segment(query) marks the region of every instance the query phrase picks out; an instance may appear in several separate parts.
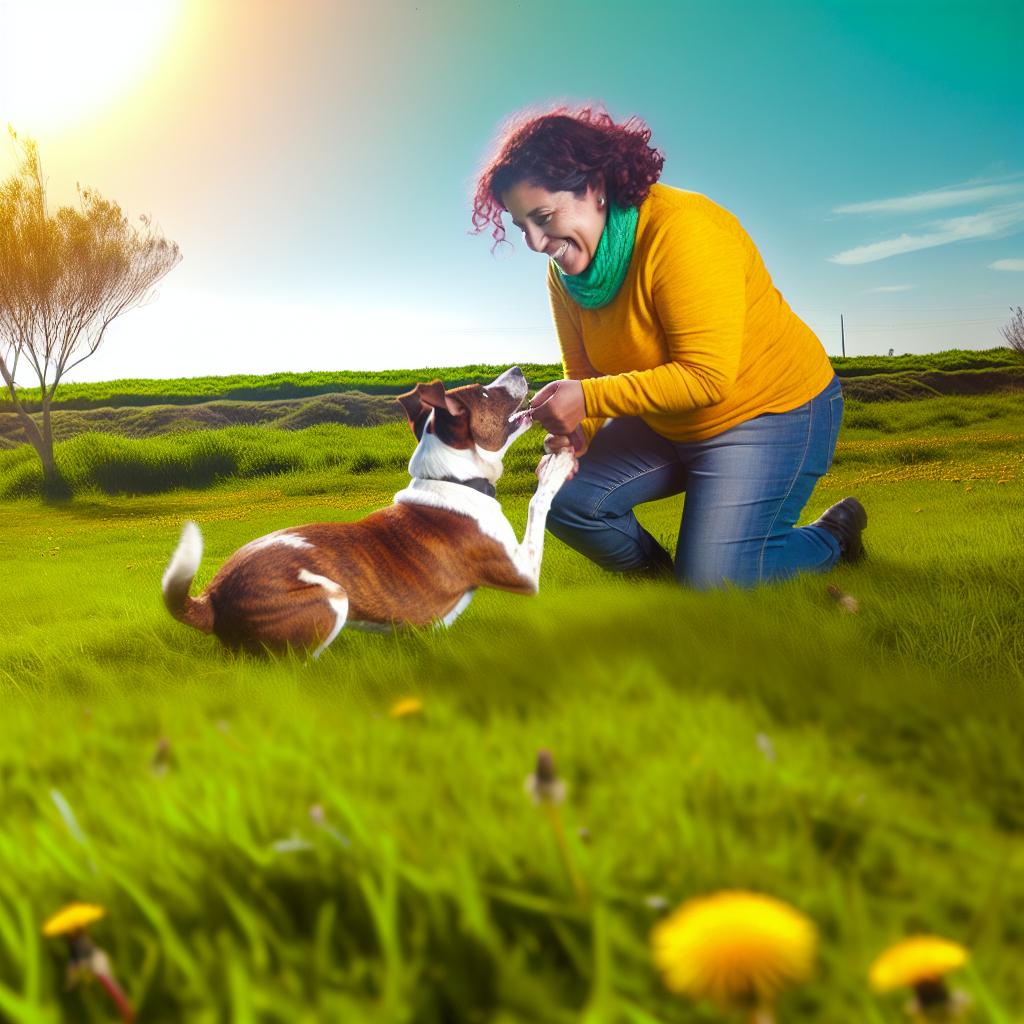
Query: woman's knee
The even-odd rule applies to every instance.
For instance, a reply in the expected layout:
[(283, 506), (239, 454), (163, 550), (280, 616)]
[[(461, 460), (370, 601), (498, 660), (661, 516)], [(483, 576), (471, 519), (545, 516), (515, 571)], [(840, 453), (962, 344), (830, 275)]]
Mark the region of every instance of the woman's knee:
[(593, 492), (593, 489), (577, 476), (562, 486), (553, 498), (548, 517), (548, 523), (562, 523), (569, 525), (592, 522), (597, 518)]

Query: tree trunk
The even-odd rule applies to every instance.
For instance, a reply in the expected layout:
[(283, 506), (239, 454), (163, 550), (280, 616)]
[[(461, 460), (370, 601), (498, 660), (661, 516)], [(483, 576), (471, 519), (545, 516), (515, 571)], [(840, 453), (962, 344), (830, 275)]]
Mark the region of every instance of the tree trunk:
[(42, 428), (41, 437), (42, 447), (38, 449), (43, 464), (44, 476), (52, 476), (56, 471), (53, 450), (53, 444), (50, 401), (50, 397), (44, 388), (42, 394)]
[(36, 450), (42, 463), (44, 478), (53, 475), (56, 469), (53, 452), (52, 434), (49, 428), (48, 415), (44, 414), (44, 432), (40, 431), (39, 427), (19, 401), (15, 398), (15, 408), (27, 440)]
[(1, 360), (0, 369), (7, 385), (16, 412), (27, 440), (35, 449), (41, 461), (43, 474), (43, 496), (54, 498), (65, 498), (71, 495), (67, 485), (56, 466), (54, 455), (49, 400), (44, 389), (42, 398), (43, 412), (43, 427), (42, 431), (21, 403), (14, 385)]

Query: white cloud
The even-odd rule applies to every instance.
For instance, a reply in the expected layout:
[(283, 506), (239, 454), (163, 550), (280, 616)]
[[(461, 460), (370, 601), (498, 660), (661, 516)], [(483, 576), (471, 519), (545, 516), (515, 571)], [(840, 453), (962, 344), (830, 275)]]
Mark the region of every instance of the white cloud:
[(982, 212), (935, 222), (930, 226), (932, 230), (917, 234), (902, 233), (898, 237), (849, 249), (830, 257), (828, 261), (843, 265), (854, 265), (877, 261), (905, 253), (971, 239), (995, 238), (1014, 232), (1024, 223), (1024, 201), (991, 208)]
[(1024, 181), (1005, 184), (977, 185), (965, 184), (904, 196), (844, 205), (834, 208), (833, 212), (846, 214), (869, 213), (918, 213), (1015, 196), (1024, 192)]
[(1024, 259), (1002, 259), (994, 262), (989, 265), (989, 269), (1004, 271), (1024, 271)]
[(908, 284), (893, 285), (881, 286), (865, 290), (869, 293), (883, 293), (902, 292), (912, 290), (915, 286)]

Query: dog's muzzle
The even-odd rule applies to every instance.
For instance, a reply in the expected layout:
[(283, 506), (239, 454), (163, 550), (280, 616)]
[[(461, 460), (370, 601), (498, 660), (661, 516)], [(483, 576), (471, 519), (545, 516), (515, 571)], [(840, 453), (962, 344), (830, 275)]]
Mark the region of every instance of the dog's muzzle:
[(532, 425), (533, 419), (533, 409), (527, 408), (514, 413), (509, 418), (509, 424), (512, 429), (516, 430), (523, 426)]

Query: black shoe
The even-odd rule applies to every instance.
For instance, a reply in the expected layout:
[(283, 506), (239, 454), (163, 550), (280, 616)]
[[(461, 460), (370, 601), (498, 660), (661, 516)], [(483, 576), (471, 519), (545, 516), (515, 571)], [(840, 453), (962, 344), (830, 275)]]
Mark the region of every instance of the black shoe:
[(853, 563), (860, 561), (867, 554), (861, 539), (862, 532), (867, 526), (867, 514), (861, 503), (854, 497), (846, 497), (831, 507), (812, 524), (821, 527), (830, 533), (838, 542), (841, 553), (841, 560)]

